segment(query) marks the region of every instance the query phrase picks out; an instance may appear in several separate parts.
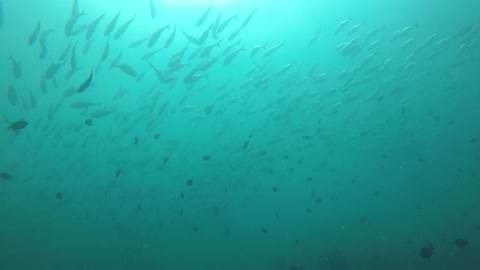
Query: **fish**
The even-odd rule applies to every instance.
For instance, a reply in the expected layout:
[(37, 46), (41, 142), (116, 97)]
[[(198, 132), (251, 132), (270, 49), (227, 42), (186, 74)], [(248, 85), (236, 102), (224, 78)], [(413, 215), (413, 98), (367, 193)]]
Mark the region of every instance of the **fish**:
[(75, 24), (81, 16), (86, 15), (84, 14), (86, 13), (82, 12), (78, 14), (70, 17), (65, 24), (64, 29), (64, 35), (67, 37), (69, 37), (73, 35), (73, 29)]
[(320, 31), (317, 32), (313, 35), (312, 36), (309, 40), (307, 44), (307, 47), (310, 47), (317, 39), (320, 33)]
[(92, 118), (101, 118), (107, 116), (113, 112), (115, 110), (100, 109), (98, 110), (97, 110), (93, 112), (89, 115), (91, 119)]
[(405, 36), (409, 34), (414, 28), (418, 27), (418, 23), (416, 23), (416, 24), (408, 26), (405, 27), (399, 30), (398, 30), (393, 34), (391, 39), (394, 40), (396, 40)]
[(133, 21), (136, 15), (135, 13), (130, 19), (118, 28), (113, 37), (114, 40), (118, 39), (119, 37), (123, 35), (129, 26)]
[(186, 32), (182, 29), (182, 31), (185, 36), (188, 40), (188, 41), (193, 43), (194, 44), (198, 45), (199, 43), (198, 39), (194, 36)]
[(164, 48), (168, 48), (172, 43), (176, 35), (176, 24), (173, 28), (173, 29), (166, 41), (165, 40)]
[(47, 90), (47, 86), (46, 81), (44, 76), (42, 76), (40, 80), (40, 89), (42, 93), (46, 94), (48, 89)]
[(207, 39), (209, 34), (212, 27), (212, 25), (210, 25), (200, 36), (198, 39), (198, 45), (202, 45), (206, 40)]
[(222, 52), (222, 56), (224, 56), (228, 54), (236, 45), (240, 44), (240, 40), (237, 40), (239, 41), (230, 44), (226, 47), (225, 48)]
[(117, 22), (121, 12), (119, 11), (111, 20), (107, 25), (104, 31), (104, 36), (108, 36), (113, 30)]
[(363, 24), (357, 24), (353, 26), (347, 31), (347, 36), (350, 36), (359, 30), (362, 25)]
[(238, 19), (238, 15), (239, 15), (238, 13), (226, 19), (220, 23), (217, 29), (217, 32), (220, 33), (224, 30), (233, 19)]
[(195, 25), (197, 26), (195, 27), (198, 27), (202, 25), (205, 21), (207, 19), (212, 7), (212, 1), (210, 1), (210, 5), (202, 14), (197, 20)]
[(369, 30), (365, 35), (365, 41), (367, 41), (374, 37), (377, 33), (385, 27), (385, 25)]
[(16, 105), (17, 103), (18, 98), (17, 97), (16, 91), (14, 87), (10, 85), (8, 88), (8, 98), (11, 105)]
[(77, 66), (76, 50), (76, 46), (78, 42), (78, 39), (73, 46), (71, 51), (70, 58), (70, 66), (72, 70), (75, 70)]
[(154, 20), (156, 17), (156, 9), (155, 4), (153, 0), (149, 0), (149, 5), (151, 18)]
[(70, 51), (72, 44), (72, 40), (70, 40), (70, 41), (67, 46), (66, 46), (62, 52), (59, 57), (59, 61), (63, 61), (68, 55), (68, 54)]
[(8, 123), (7, 129), (12, 130), (20, 130), (25, 128), (29, 123), (27, 121), (23, 120), (19, 120), (11, 123)]
[(11, 180), (13, 178), (10, 173), (5, 172), (1, 172), (0, 175), (0, 179), (7, 181)]
[(240, 28), (242, 28), (246, 27), (246, 25), (250, 22), (254, 15), (259, 9), (259, 6), (255, 6), (257, 7), (252, 11), (250, 13), (244, 20), (241, 25)]
[(99, 104), (98, 102), (88, 101), (77, 101), (72, 103), (71, 103), (70, 107), (72, 108), (79, 109), (88, 108)]
[(91, 40), (90, 39), (93, 35), (100, 21), (104, 18), (105, 14), (104, 12), (103, 14), (98, 17), (91, 22), (88, 26), (86, 30), (85, 35), (87, 40)]
[(117, 56), (114, 59), (110, 60), (110, 69), (111, 69), (117, 65), (120, 61), (122, 54), (120, 51)]
[(207, 60), (203, 62), (198, 64), (197, 69), (197, 70), (202, 71), (204, 71), (208, 69), (218, 60), (218, 56)]
[(158, 29), (153, 33), (148, 41), (147, 47), (150, 48), (155, 44), (165, 29), (170, 29), (170, 21), (167, 25), (163, 26)]
[(456, 239), (455, 241), (455, 245), (458, 247), (465, 247), (469, 245), (470, 244), (469, 241), (468, 241), (464, 239)]
[(6, 59), (10, 60), (12, 68), (13, 73), (15, 78), (19, 78), (22, 74), (22, 71), (21, 64), (14, 59), (12, 54)]
[(283, 41), (281, 44), (273, 47), (266, 50), (264, 54), (264, 57), (267, 57), (273, 54), (274, 53), (280, 48), (284, 46), (284, 45)]
[(264, 44), (262, 45), (256, 45), (250, 52), (249, 56), (251, 57), (255, 56), (260, 49), (262, 49), (266, 50), (266, 45), (268, 44)]
[(175, 77), (171, 76), (168, 74), (162, 71), (158, 68), (149, 62), (150, 68), (151, 66), (152, 70), (153, 68), (156, 75), (160, 80), (163, 83), (168, 84), (173, 82), (177, 79)]
[(134, 48), (138, 47), (150, 38), (146, 37), (144, 38), (142, 38), (134, 41), (129, 44), (128, 48)]
[(91, 119), (85, 119), (84, 121), (85, 125), (90, 126), (94, 125), (93, 124), (93, 120)]
[(218, 32), (217, 32), (219, 24), (221, 17), (221, 13), (219, 13), (216, 18), (212, 23), (211, 32), (212, 32), (212, 36), (216, 39), (218, 39)]
[(423, 258), (427, 259), (431, 258), (434, 254), (434, 249), (432, 245), (430, 244), (428, 244), (428, 245), (422, 248), (421, 248), (420, 252), (420, 256)]
[(116, 67), (118, 68), (126, 74), (132, 77), (136, 77), (137, 75), (137, 73), (134, 68), (130, 65), (126, 63), (122, 63), (115, 66)]
[(220, 45), (221, 40), (218, 41), (218, 42), (210, 44), (204, 47), (200, 52), (200, 54), (199, 54), (201, 58), (210, 57), (211, 51), (214, 47), (220, 47), (219, 43)]
[(90, 74), (89, 76), (76, 90), (77, 94), (78, 93), (85, 91), (90, 85), (92, 81), (93, 75), (93, 68), (92, 66), (90, 70)]
[(46, 30), (45, 30), (40, 34), (39, 39), (39, 43), (42, 47), (46, 48), (47, 46), (46, 47), (46, 42), (48, 35), (52, 33), (53, 31), (54, 33), (54, 29), (48, 29)]
[(158, 52), (164, 49), (162, 48), (157, 48), (159, 49), (152, 50), (144, 54), (141, 59), (143, 60), (147, 60), (157, 53)]
[(30, 92), (30, 96), (29, 100), (30, 102), (30, 106), (34, 109), (35, 109), (37, 105), (37, 101), (35, 97), (32, 92), (31, 90)]
[(73, 96), (76, 92), (77, 94), (77, 89), (73, 87), (69, 87), (71, 88), (66, 89), (63, 93), (62, 97), (65, 98), (66, 98)]
[(243, 47), (238, 49), (237, 49), (232, 52), (225, 57), (223, 64), (225, 66), (229, 64), (240, 51), (244, 51), (246, 49)]
[(41, 26), (41, 22), (39, 21), (38, 21), (34, 29), (30, 34), (27, 41), (27, 45), (31, 46), (32, 45), (33, 45), (38, 38), (38, 37), (40, 33)]
[(79, 14), (78, 0), (73, 0), (72, 3), (71, 12), (71, 16), (75, 16)]
[(403, 50), (407, 48), (414, 40), (414, 38), (411, 38), (407, 40), (400, 45), (400, 50)]
[(91, 39), (87, 41), (84, 46), (83, 50), (83, 54), (85, 57), (88, 53), (92, 44), (95, 40), (96, 39)]
[(351, 18), (346, 20), (345, 20), (339, 23), (336, 28), (334, 34), (337, 34), (344, 29), (348, 22), (349, 22), (353, 19)]
[(39, 59), (44, 59), (48, 53), (48, 49), (46, 47), (42, 46), (38, 56), (39, 56)]
[(109, 46), (109, 40), (107, 40), (103, 51), (101, 56), (101, 60), (102, 62), (106, 60), (108, 56), (110, 47)]
[(231, 33), (228, 38), (228, 42), (229, 41), (233, 40), (237, 35), (238, 37), (238, 35), (243, 28), (241, 27), (238, 28)]
[(47, 69), (45, 75), (45, 79), (48, 80), (49, 80), (55, 76), (55, 75), (58, 71), (60, 67), (64, 64), (65, 64), (66, 60), (62, 62), (52, 63)]

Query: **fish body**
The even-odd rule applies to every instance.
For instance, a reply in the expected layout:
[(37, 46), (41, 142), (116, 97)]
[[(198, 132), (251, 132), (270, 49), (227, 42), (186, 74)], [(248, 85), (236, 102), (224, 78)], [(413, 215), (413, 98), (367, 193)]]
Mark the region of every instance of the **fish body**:
[(238, 19), (238, 13), (226, 19), (220, 23), (217, 29), (217, 32), (220, 33), (224, 30), (233, 19)]
[(91, 119), (92, 118), (99, 118), (107, 116), (113, 112), (113, 110), (102, 109), (98, 109), (100, 110), (97, 110), (93, 112), (89, 115)]
[(204, 47), (200, 52), (200, 57), (204, 58), (205, 57), (209, 57), (212, 49), (217, 46), (219, 47), (221, 40), (215, 43), (210, 44)]
[(230, 41), (234, 39), (236, 37), (237, 37), (240, 32), (240, 31), (244, 28), (240, 27), (238, 28), (231, 33), (228, 38), (228, 41)]
[(266, 45), (268, 44), (265, 44), (261, 45), (256, 45), (250, 52), (250, 57), (251, 57), (255, 56), (260, 49), (266, 50)]
[(108, 36), (113, 30), (117, 22), (120, 15), (120, 12), (118, 12), (111, 20), (107, 25), (104, 31), (104, 36)]
[(259, 9), (258, 5), (252, 12), (251, 11), (249, 15), (247, 15), (247, 16), (244, 20), (241, 25), (241, 28), (243, 28), (250, 22), (254, 15)]
[(14, 87), (10, 85), (8, 88), (8, 98), (11, 105), (15, 105), (17, 104), (17, 100), (18, 100), (16, 91)]
[(176, 79), (175, 77), (171, 76), (165, 72), (164, 72), (155, 66), (153, 64), (149, 63), (150, 67), (155, 70), (154, 71), (156, 75), (160, 80), (163, 83), (168, 84), (175, 81)]
[(310, 37), (308, 44), (307, 42), (307, 47), (309, 47), (314, 44), (314, 43), (317, 39), (319, 35), (320, 32), (315, 33), (311, 38)]
[(196, 23), (196, 27), (198, 27), (202, 25), (205, 21), (207, 19), (212, 7), (212, 3), (211, 1), (210, 5), (202, 14), (197, 20)]
[(155, 4), (153, 0), (149, 0), (149, 5), (151, 18), (154, 19), (156, 18), (156, 9)]
[(70, 51), (72, 44), (72, 40), (70, 40), (70, 41), (67, 46), (66, 46), (62, 52), (59, 57), (59, 61), (63, 61), (68, 55), (68, 54)]
[(198, 39), (192, 35), (186, 32), (182, 29), (182, 31), (185, 36), (188, 40), (194, 44), (198, 45), (199, 43)]
[(91, 101), (79, 101), (71, 103), (71, 108), (79, 109), (88, 108), (99, 104), (99, 103)]
[(38, 21), (34, 29), (29, 36), (28, 41), (27, 39), (27, 44), (30, 46), (37, 40), (40, 33), (41, 26), (41, 22), (39, 21)]
[(95, 19), (88, 25), (85, 34), (86, 32), (86, 39), (89, 40), (93, 35), (100, 21), (104, 18), (105, 14), (104, 12), (103, 14), (98, 17)]
[(72, 70), (75, 70), (77, 67), (76, 49), (77, 44), (78, 41), (78, 39), (73, 46), (72, 49), (70, 56), (70, 66)]
[(233, 51), (225, 57), (223, 64), (225, 66), (229, 64), (235, 57), (240, 51), (244, 51), (246, 49), (243, 47), (238, 49), (237, 49)]
[(70, 17), (65, 24), (64, 29), (64, 33), (66, 37), (68, 37), (72, 36), (73, 32), (73, 29), (75, 24), (81, 16), (86, 15), (84, 14), (86, 13), (82, 12)]
[(168, 48), (172, 43), (176, 35), (176, 24), (173, 28), (173, 29), (166, 41), (164, 45), (164, 48)]
[(122, 63), (115, 66), (116, 67), (118, 68), (126, 74), (132, 77), (136, 77), (137, 75), (137, 73), (133, 67), (126, 63)]
[(48, 30), (44, 30), (39, 36), (39, 40), (38, 38), (39, 43), (42, 47), (46, 48), (46, 40), (49, 35), (50, 34), (55, 30), (53, 29), (46, 29)]
[(29, 123), (27, 121), (21, 120), (19, 120), (9, 124), (7, 128), (10, 130), (19, 130), (25, 128)]
[(12, 179), (13, 178), (9, 173), (5, 172), (1, 172), (0, 175), (0, 179), (8, 181)]
[(76, 89), (76, 92), (79, 93), (84, 91), (90, 86), (93, 76), (93, 67), (91, 67), (90, 74), (88, 78)]
[(119, 37), (123, 35), (129, 26), (133, 21), (136, 15), (135, 13), (130, 19), (118, 28), (113, 37), (114, 40), (118, 39)]
[(346, 20), (345, 20), (339, 23), (336, 28), (334, 34), (338, 34), (340, 32), (345, 28), (348, 23), (349, 22), (353, 19), (351, 18)]
[(49, 80), (54, 77), (54, 76), (58, 71), (60, 67), (64, 64), (65, 64), (65, 61), (62, 62), (54, 63), (52, 63), (47, 69), (45, 75), (46, 80)]
[(273, 54), (274, 53), (280, 48), (284, 46), (284, 45), (283, 41), (280, 45), (278, 45), (266, 50), (264, 54), (264, 57), (267, 57)]
[(146, 37), (144, 38), (142, 38), (134, 41), (130, 43), (128, 47), (130, 48), (134, 48), (138, 47), (142, 44), (147, 40), (150, 38)]
[(154, 32), (151, 36), (148, 42), (148, 48), (151, 48), (157, 41), (163, 32), (164, 31), (167, 29), (170, 29), (170, 22), (165, 26), (161, 27)]
[(101, 56), (101, 60), (102, 62), (106, 60), (108, 56), (110, 47), (109, 46), (109, 40), (107, 40), (103, 51)]
[(19, 78), (20, 77), (22, 73), (22, 69), (20, 63), (16, 61), (13, 57), (13, 55), (11, 55), (6, 59), (10, 60), (12, 68), (13, 73), (15, 78)]

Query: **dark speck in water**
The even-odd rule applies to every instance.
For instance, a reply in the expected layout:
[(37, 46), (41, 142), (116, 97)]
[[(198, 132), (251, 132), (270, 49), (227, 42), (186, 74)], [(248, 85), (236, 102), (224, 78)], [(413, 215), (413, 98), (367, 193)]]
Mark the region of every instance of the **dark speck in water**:
[(186, 182), (187, 186), (192, 186), (193, 184), (193, 180), (192, 179), (188, 179)]
[(62, 192), (57, 192), (56, 195), (56, 199), (60, 200), (64, 197), (63, 196)]
[(204, 161), (208, 161), (212, 158), (208, 155), (204, 155), (206, 156), (203, 156), (202, 160)]

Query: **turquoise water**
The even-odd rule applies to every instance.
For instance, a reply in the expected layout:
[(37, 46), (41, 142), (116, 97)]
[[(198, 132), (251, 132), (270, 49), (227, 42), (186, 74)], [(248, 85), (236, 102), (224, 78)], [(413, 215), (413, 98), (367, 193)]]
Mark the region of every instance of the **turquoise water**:
[(473, 0), (452, 1), (268, 1), (202, 0), (56, 1), (0, 0), (0, 109), (3, 125), (0, 135), (0, 269), (124, 269), (128, 270), (177, 269), (335, 269), (479, 269), (480, 233), (480, 105), (480, 4)]

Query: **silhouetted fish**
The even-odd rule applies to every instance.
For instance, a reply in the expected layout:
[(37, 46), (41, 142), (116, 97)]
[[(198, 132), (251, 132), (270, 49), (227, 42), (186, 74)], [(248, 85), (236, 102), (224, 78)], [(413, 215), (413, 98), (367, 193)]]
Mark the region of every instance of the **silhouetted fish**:
[(93, 74), (93, 68), (91, 67), (90, 75), (89, 76), (77, 89), (77, 93), (83, 92), (85, 90), (90, 86), (92, 80)]

